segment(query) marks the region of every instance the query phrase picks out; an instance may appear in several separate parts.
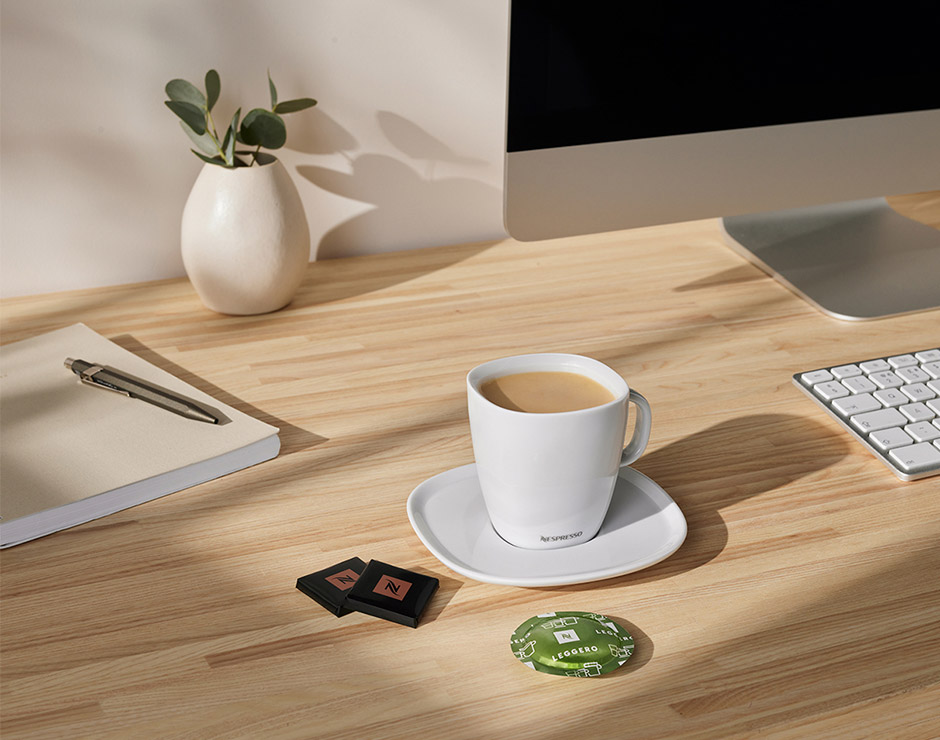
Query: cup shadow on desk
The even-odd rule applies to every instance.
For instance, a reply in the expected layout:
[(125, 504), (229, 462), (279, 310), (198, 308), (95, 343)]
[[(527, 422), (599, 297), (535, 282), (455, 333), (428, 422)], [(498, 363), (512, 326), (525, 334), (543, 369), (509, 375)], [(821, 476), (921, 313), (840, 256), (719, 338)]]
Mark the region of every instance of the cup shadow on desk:
[(325, 437), (307, 431), (282, 420), (242, 400), (167, 359), (140, 342), (132, 336), (126, 334), (111, 338), (116, 344), (205, 393), (222, 402), (254, 418), (278, 428), (281, 442), (280, 456), (310, 448), (328, 441)]
[(606, 580), (544, 589), (578, 591), (620, 587), (627, 584), (655, 581), (695, 569), (716, 558), (728, 543), (728, 531), (720, 513), (721, 509), (775, 489), (832, 465), (848, 453), (847, 441), (834, 434), (827, 426), (799, 416), (784, 414), (760, 414), (724, 421), (645, 455), (632, 466), (660, 485), (677, 503), (688, 523), (688, 536), (677, 552), (665, 560), (641, 571)]

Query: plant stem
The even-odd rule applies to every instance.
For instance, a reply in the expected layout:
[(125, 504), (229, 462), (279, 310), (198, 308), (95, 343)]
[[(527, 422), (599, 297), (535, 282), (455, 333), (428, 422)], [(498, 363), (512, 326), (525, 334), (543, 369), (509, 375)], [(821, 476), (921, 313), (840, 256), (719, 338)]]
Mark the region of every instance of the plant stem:
[(207, 131), (209, 132), (211, 138), (223, 160), (228, 164), (218, 134), (210, 111), (206, 110)]

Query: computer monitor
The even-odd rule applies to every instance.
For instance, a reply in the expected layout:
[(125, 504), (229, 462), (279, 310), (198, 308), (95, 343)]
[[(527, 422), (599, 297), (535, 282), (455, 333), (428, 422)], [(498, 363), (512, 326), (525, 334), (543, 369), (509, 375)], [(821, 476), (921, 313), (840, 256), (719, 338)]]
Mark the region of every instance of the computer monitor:
[(826, 0), (783, 3), (642, 3), (540, 0), (511, 1), (504, 205), (506, 229), (515, 239), (537, 240), (719, 216), (736, 249), (826, 313), (842, 319), (867, 319), (940, 307), (940, 231), (896, 214), (882, 197), (940, 189), (940, 7), (934, 0), (869, 7)]

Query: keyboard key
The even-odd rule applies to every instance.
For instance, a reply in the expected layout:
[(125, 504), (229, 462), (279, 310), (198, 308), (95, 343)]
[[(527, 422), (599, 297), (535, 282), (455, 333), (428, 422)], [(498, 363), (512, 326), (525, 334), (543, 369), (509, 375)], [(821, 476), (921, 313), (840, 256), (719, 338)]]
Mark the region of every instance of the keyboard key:
[(931, 380), (926, 383), (926, 386), (933, 391), (938, 395), (940, 395), (940, 380)]
[(909, 473), (928, 471), (932, 468), (940, 465), (940, 449), (929, 443), (919, 443), (913, 445), (892, 449), (888, 454), (902, 471)]
[(869, 374), (869, 376), (873, 382), (877, 384), (879, 388), (883, 389), (894, 388), (898, 388), (906, 383), (892, 371), (880, 371)]
[(859, 366), (867, 375), (875, 372), (882, 372), (891, 370), (891, 365), (885, 360), (879, 359), (860, 363)]
[(908, 397), (900, 391), (892, 389), (876, 391), (873, 395), (878, 400), (886, 407), (896, 407), (908, 403), (909, 401)]
[(923, 403), (914, 403), (899, 407), (899, 411), (905, 415), (911, 422), (926, 421), (932, 419), (937, 415)]
[(910, 366), (918, 364), (918, 360), (911, 354), (905, 354), (887, 358), (887, 362), (896, 369)]
[(904, 367), (897, 370), (896, 374), (908, 383), (924, 383), (932, 378), (923, 370), (918, 366), (912, 366), (910, 367)]
[(926, 405), (937, 415), (940, 416), (940, 399), (933, 399), (926, 401)]
[(940, 349), (932, 349), (914, 353), (916, 357), (921, 363), (940, 361)]
[(887, 429), (874, 432), (869, 437), (873, 444), (883, 451), (887, 451), (894, 448), (913, 444), (915, 440), (899, 427), (892, 427)]
[(831, 369), (831, 372), (836, 378), (841, 380), (846, 378), (855, 377), (861, 375), (862, 373), (861, 369), (856, 364), (849, 364), (835, 367)]
[(913, 401), (918, 401), (922, 402), (932, 399), (936, 397), (936, 393), (926, 385), (922, 383), (914, 383), (914, 384), (903, 386), (900, 390)]
[(818, 395), (826, 400), (831, 400), (849, 395), (849, 390), (838, 381), (821, 382), (813, 386), (813, 391)]
[(832, 402), (832, 405), (841, 416), (845, 418), (859, 414), (876, 410), (883, 409), (882, 404), (870, 394), (864, 393), (856, 395), (837, 399)]
[(931, 423), (924, 421), (917, 423), (908, 425), (904, 427), (904, 431), (917, 442), (925, 442), (940, 438), (940, 430)]
[(891, 408), (864, 413), (851, 417), (850, 421), (853, 426), (860, 431), (867, 432), (877, 431), (891, 427), (901, 426), (908, 423), (908, 419), (896, 409)]
[(936, 379), (940, 378), (940, 361), (934, 361), (925, 363), (921, 366), (923, 370), (929, 374), (932, 378)]
[(833, 375), (828, 370), (823, 369), (804, 373), (800, 377), (806, 384), (811, 386), (821, 382), (824, 382), (833, 380)]
[(876, 390), (877, 386), (868, 378), (863, 376), (847, 378), (840, 382), (853, 393), (869, 393)]

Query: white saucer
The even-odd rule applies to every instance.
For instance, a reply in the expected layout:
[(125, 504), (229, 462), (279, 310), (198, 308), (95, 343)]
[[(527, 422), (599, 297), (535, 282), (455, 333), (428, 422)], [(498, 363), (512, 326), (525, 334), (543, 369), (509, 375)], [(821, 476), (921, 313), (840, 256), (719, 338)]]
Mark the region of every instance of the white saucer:
[(407, 502), (408, 517), (418, 536), (434, 556), (454, 571), (475, 580), (502, 585), (531, 587), (552, 586), (601, 580), (646, 568), (668, 557), (680, 547), (687, 535), (687, 523), (677, 504), (652, 480), (629, 467), (621, 470), (606, 519), (599, 533), (591, 540), (583, 544), (551, 550), (528, 550), (511, 545), (497, 535), (488, 518), (477, 479), (475, 463), (439, 474), (421, 483), (410, 495)]

